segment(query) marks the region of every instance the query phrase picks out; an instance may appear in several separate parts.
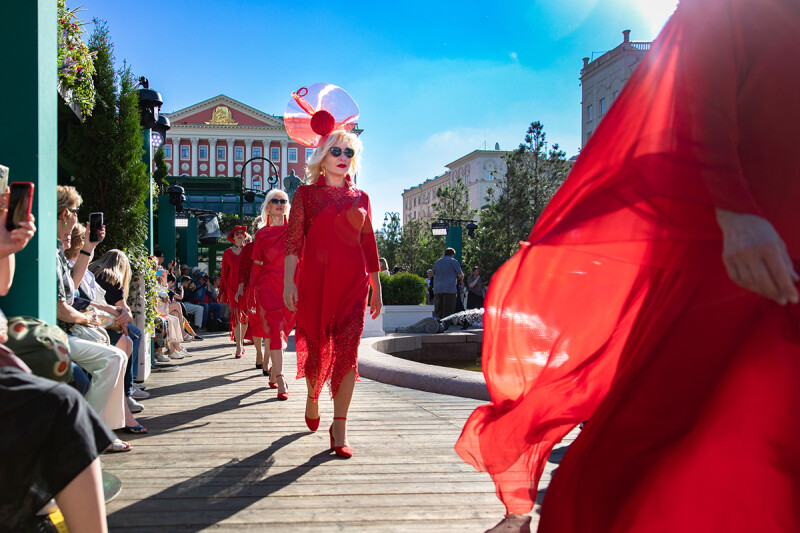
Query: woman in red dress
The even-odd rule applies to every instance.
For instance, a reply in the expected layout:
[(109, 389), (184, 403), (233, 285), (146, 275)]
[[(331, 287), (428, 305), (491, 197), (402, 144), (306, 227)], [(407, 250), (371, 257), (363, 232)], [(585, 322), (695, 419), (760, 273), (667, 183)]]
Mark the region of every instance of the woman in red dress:
[(220, 301), (229, 305), (231, 312), (230, 325), (231, 337), (236, 343), (234, 357), (239, 358), (244, 355), (243, 341), (244, 327), (246, 323), (246, 311), (240, 301), (235, 297), (239, 286), (239, 270), (242, 250), (248, 236), (246, 226), (236, 225), (228, 235), (228, 240), (234, 245), (224, 251), (222, 260), (221, 271)]
[[(248, 341), (254, 345), (256, 353), (255, 369), (262, 371), (265, 376), (267, 372), (263, 368), (263, 352), (262, 339), (264, 334), (254, 306), (254, 289), (251, 283), (251, 276), (253, 263), (252, 258), (254, 243), (252, 238), (247, 238), (240, 254), (239, 269), (239, 286), (234, 298), (237, 302), (241, 310), (240, 315), (242, 321), (243, 347)], [(262, 217), (258, 216), (253, 220), (251, 229), (254, 236), (262, 225)]]
[(539, 532), (799, 532), (800, 426), (795, 422), (800, 402), (800, 314), (797, 287), (800, 258), (800, 164), (795, 144), (800, 113), (795, 89), (800, 83), (800, 47), (796, 45), (800, 6), (796, 0), (683, 0), (578, 158), (570, 175), (534, 227), (526, 244), (493, 278), (485, 308), (483, 366), (492, 403), (478, 408), (467, 422), (455, 449), (468, 463), (490, 473), (509, 514), (498, 531), (526, 530), (541, 476), (551, 448), (581, 421), (589, 421), (559, 463), (542, 504)]
[(340, 457), (352, 457), (346, 434), (346, 417), (357, 377), (357, 351), (364, 325), (365, 311), (370, 286), (372, 290), (370, 310), (373, 319), (379, 314), (382, 304), (377, 247), (372, 225), (369, 199), (366, 193), (355, 188), (350, 176), (358, 170), (361, 147), (360, 139), (353, 134), (336, 131), (324, 139), (309, 159), (306, 174), (307, 184), (299, 187), (294, 197), (289, 223), (284, 282), (284, 300), (288, 309), (297, 313), (295, 336), (298, 361), (298, 378), (305, 377), (307, 384), (306, 423), (312, 431), (318, 427), (320, 418), (317, 401), (324, 383), (329, 381), (334, 403), (334, 419), (330, 430), (331, 446)]
[(287, 346), (288, 336), (294, 326), (294, 313), (288, 310), (283, 300), (283, 287), (288, 215), (289, 207), (286, 193), (278, 189), (272, 189), (266, 196), (262, 209), (261, 220), (263, 225), (255, 234), (254, 242), (247, 245), (251, 249), (250, 258), (249, 281), (246, 292), (249, 323), (248, 334), (252, 331), (257, 347), (261, 342), (261, 338), (268, 339), (267, 351), (263, 363), (264, 373), (269, 375), (269, 387), (278, 389), (278, 400), (287, 400), (289, 395), (283, 373), (283, 353)]

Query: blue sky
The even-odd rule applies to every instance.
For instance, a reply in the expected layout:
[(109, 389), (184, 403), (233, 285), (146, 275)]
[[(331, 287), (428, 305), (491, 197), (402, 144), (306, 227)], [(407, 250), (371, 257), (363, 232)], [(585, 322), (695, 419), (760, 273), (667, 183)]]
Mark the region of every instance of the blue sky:
[(270, 114), (281, 115), (292, 91), (315, 82), (329, 82), (347, 89), (359, 105), (365, 152), (358, 185), (370, 194), (376, 226), (381, 225), (385, 211), (402, 211), (401, 191), (444, 172), (446, 164), (478, 148), (516, 148), (532, 120), (543, 122), (549, 143), (558, 143), (572, 157), (580, 147), (580, 59), (608, 50), (622, 42), (622, 30), (630, 28), (632, 41), (652, 41), (673, 10), (678, 0), (570, 0), (477, 2), (444, 0), (423, 2), (279, 2), (248, 0), (174, 0), (127, 2), (116, 0), (67, 0), (68, 7), (85, 6), (80, 18), (87, 21), (95, 17), (108, 21), (117, 64), (127, 61), (137, 76), (145, 75), (164, 98), (163, 112), (172, 112), (222, 93)]

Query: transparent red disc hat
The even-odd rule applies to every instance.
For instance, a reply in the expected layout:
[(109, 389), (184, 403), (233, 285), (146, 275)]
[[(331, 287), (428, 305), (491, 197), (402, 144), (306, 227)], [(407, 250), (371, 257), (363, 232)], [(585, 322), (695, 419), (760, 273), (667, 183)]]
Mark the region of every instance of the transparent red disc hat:
[(317, 83), (307, 87), (303, 87), (293, 93), (284, 113), (284, 120), (287, 132), (293, 140), (308, 147), (316, 148), (325, 137), (336, 131), (348, 132), (354, 129), (359, 117), (359, 110), (357, 105), (350, 95), (342, 88), (328, 83)]

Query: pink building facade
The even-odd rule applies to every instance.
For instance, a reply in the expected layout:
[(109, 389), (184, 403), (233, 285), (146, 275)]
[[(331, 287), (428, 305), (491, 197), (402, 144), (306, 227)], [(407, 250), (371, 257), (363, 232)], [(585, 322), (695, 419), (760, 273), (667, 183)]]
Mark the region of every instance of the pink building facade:
[(171, 176), (206, 177), (240, 177), (244, 169), (244, 187), (260, 190), (270, 189), (266, 179), (275, 173), (265, 161), (257, 159), (244, 166), (252, 157), (266, 157), (274, 163), (280, 173), (277, 187), (283, 188), (283, 179), (293, 171), (296, 176), (303, 178), (306, 161), (312, 150), (292, 141), (287, 134), (282, 117), (268, 114), (223, 95), (215, 97), (172, 113), (165, 113), (172, 123), (164, 146), (167, 165)]

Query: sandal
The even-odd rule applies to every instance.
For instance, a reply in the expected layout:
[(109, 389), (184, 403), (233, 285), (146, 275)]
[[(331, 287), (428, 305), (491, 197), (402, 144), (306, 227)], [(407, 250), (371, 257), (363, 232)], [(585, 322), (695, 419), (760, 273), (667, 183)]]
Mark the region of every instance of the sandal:
[(127, 426), (122, 430), (128, 433), (135, 434), (144, 434), (148, 433), (147, 429), (143, 426), (139, 424), (135, 426)]
[(131, 450), (132, 446), (128, 443), (118, 438), (112, 442), (106, 450), (106, 452), (115, 453), (127, 452)]

